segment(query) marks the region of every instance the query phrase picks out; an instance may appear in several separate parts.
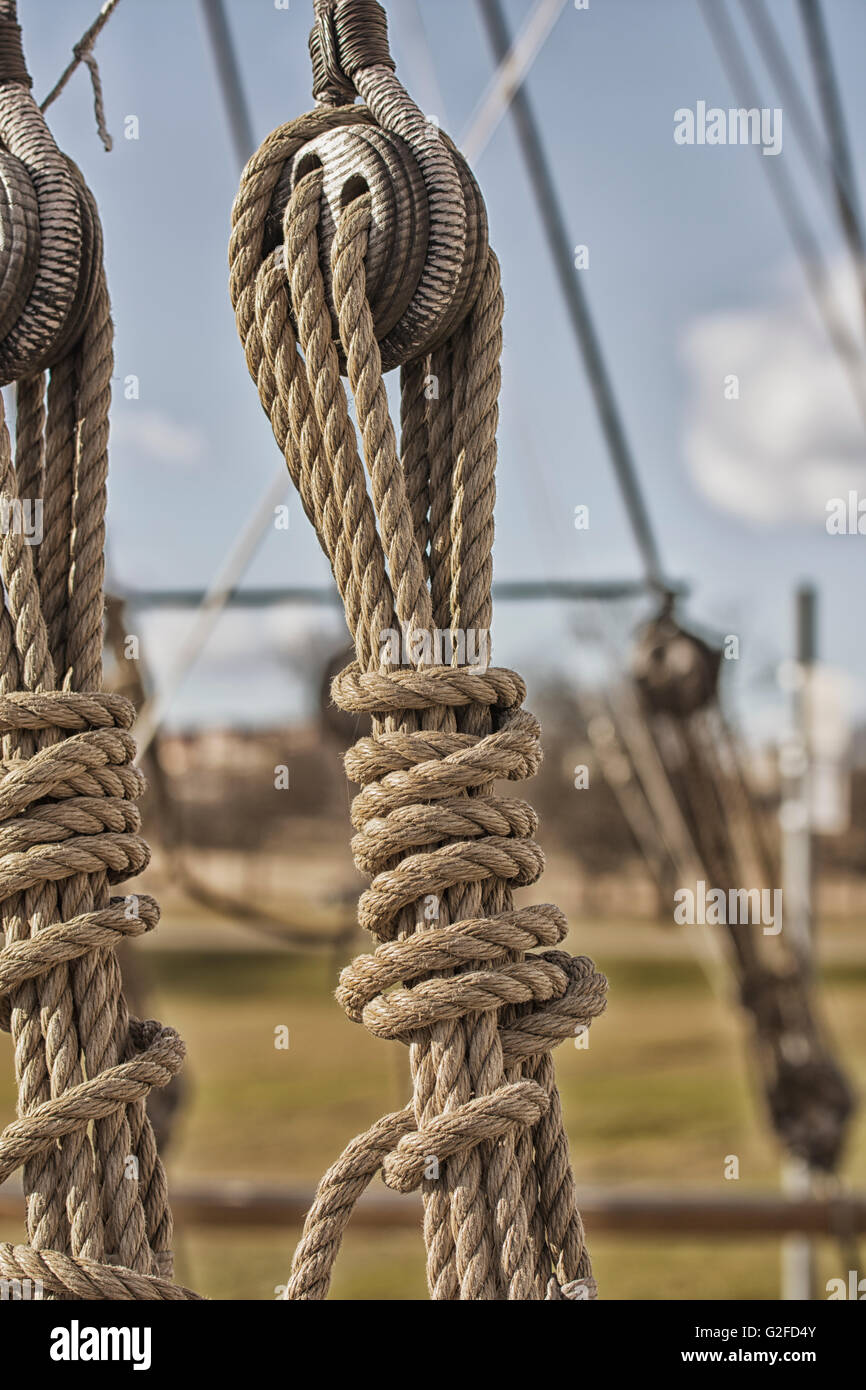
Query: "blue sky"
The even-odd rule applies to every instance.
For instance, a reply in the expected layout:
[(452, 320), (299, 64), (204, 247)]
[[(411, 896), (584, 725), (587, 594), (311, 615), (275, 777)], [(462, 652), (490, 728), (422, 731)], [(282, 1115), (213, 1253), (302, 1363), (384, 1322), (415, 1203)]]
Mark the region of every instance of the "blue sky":
[[(737, 706), (756, 734), (772, 729), (780, 699), (770, 672), (790, 652), (794, 585), (813, 579), (821, 595), (821, 655), (848, 675), (852, 710), (866, 715), (863, 585), (866, 537), (827, 535), (824, 502), (850, 488), (866, 496), (863, 426), (813, 307), (755, 150), (743, 147), (686, 147), (674, 143), (674, 112), (681, 107), (737, 105), (694, 0), (591, 0), (586, 12), (566, 4), (528, 82), (574, 241), (591, 249), (584, 284), (613, 378), (668, 572), (692, 585), (689, 615), (741, 639), (742, 658), (732, 678)], [(139, 377), (140, 400), (115, 400), (110, 503), (111, 570), (125, 586), (204, 586), (281, 463), (238, 345), (227, 290), (226, 245), (238, 174), (197, 0), (122, 0), (97, 47), (114, 152), (105, 154), (95, 132), (88, 74), (80, 69), (49, 115), (58, 141), (80, 164), (101, 205), (115, 322), (118, 378)], [(639, 566), (510, 125), (505, 120), (477, 164), (507, 300), (495, 563), (497, 577), (600, 578), (638, 575)], [(279, 719), (309, 703), (304, 654), (321, 651), (341, 631), (337, 614), (246, 613), (227, 616), (172, 709), (174, 721)], [(389, 0), (391, 40), (400, 75), (419, 103), (458, 138), (493, 72), (487, 44), (471, 0)], [(312, 6), (304, 0), (279, 10), (272, 0), (226, 0), (257, 139), (311, 105), (307, 36)], [(586, 669), (590, 656), (576, 646), (567, 609), (502, 607), (496, 620), (496, 660), (522, 668), (532, 684), (547, 668)], [(95, 0), (19, 0), (35, 94), (44, 96), (97, 8)], [(864, 183), (866, 7), (860, 0), (824, 0), (861, 189)], [(293, 502), (290, 530), (270, 533), (247, 577), (255, 584), (328, 582), (328, 568), (299, 506)], [(840, 302), (862, 340), (840, 235), (829, 204), (811, 181), (789, 122), (779, 158), (795, 180), (833, 273)], [(144, 655), (159, 678), (182, 639), (189, 614), (143, 621)], [(814, 111), (813, 91), (794, 4), (772, 0), (770, 6)], [(757, 73), (761, 106), (784, 106), (733, 7)], [(534, 8), (529, 0), (511, 0), (507, 8), (515, 32)], [(740, 400), (724, 401), (723, 379), (739, 375)], [(577, 503), (590, 506), (590, 530), (574, 531)], [(138, 117), (139, 139), (123, 138), (128, 116)]]

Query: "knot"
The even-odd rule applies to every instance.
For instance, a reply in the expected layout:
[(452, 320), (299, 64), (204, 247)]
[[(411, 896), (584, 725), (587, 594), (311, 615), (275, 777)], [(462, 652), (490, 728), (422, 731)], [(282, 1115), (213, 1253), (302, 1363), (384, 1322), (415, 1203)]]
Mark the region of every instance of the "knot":
[[(131, 765), (136, 749), (129, 731), (135, 716), (134, 706), (124, 698), (113, 694), (55, 691), (38, 693), (22, 692), (0, 696), (0, 734), (54, 731), (61, 737), (29, 758), (6, 759), (0, 765), (0, 904), (8, 904), (15, 896), (48, 882), (60, 882), (79, 874), (103, 875), (116, 884), (143, 871), (149, 860), (148, 846), (140, 836), (140, 816), (135, 802), (146, 786), (141, 772)], [(147, 894), (111, 898), (107, 906), (47, 925), (28, 938), (7, 942), (0, 953), (0, 1027), (9, 1030), (11, 995), (23, 984), (96, 950), (113, 949), (121, 939), (150, 932), (159, 922), (159, 905)], [(141, 1033), (131, 1041), (147, 1052), (157, 1045), (154, 1034)], [(171, 1045), (165, 1068), (179, 1067), (183, 1044)], [(164, 1085), (173, 1071), (153, 1083)]]
[(583, 1276), (560, 1285), (556, 1278), (552, 1277), (549, 1281), (545, 1301), (584, 1301), (597, 1299), (598, 1291), (596, 1280), (591, 1276)]
[(81, 873), (106, 875), (115, 884), (142, 871), (149, 861), (149, 850), (139, 835), (140, 817), (135, 802), (146, 786), (142, 774), (132, 766), (136, 746), (129, 732), (135, 709), (124, 697), (106, 694), (54, 691), (41, 693), (15, 693), (0, 697), (0, 733), (55, 730), (61, 737), (32, 756), (3, 761), (0, 777), (0, 901), (48, 881), (59, 881)]
[(386, 12), (376, 0), (328, 0), (317, 4), (317, 22), (310, 34), (309, 43), (313, 72), (313, 96), (318, 101), (335, 106), (354, 101), (356, 93), (353, 76), (359, 69), (381, 66), (394, 70), (395, 66), (389, 50)]
[(57, 1141), (146, 1097), (152, 1087), (164, 1087), (181, 1068), (185, 1054), (184, 1044), (174, 1029), (157, 1025), (155, 1034), (147, 1047), (128, 1060), (106, 1069), (35, 1107), (19, 1119), (9, 1124), (0, 1136), (0, 1185), (18, 1168), (54, 1146)]
[[(519, 708), (525, 692), (522, 680), (510, 670), (439, 667), (364, 673), (353, 662), (331, 684), (334, 701), (342, 710), (384, 717), (441, 706), (456, 708), (474, 703), (490, 707), (496, 728), (484, 736), (438, 730), (384, 732), (359, 740), (344, 759), (348, 776), (363, 786), (352, 806), (355, 865), (373, 878), (359, 902), (359, 920), (381, 943), (374, 953), (359, 957), (341, 973), (336, 997), (350, 1018), (380, 1037), (417, 1045), (434, 1025), (482, 1013), (503, 1015), (498, 1028), (504, 1068), (513, 1068), (588, 1026), (606, 1005), (607, 982), (588, 959), (552, 949), (527, 957), (526, 951), (558, 945), (568, 932), (565, 916), (550, 903), (431, 927), (425, 920), (416, 933), (396, 940), (402, 911), (411, 904), (438, 899), (451, 888), (491, 877), (515, 886), (531, 882), (542, 872), (543, 857), (534, 837), (538, 818), (526, 803), (491, 791), (494, 781), (531, 776), (541, 759), (537, 721)], [(549, 1108), (550, 1094), (532, 1080), (513, 1080), (419, 1124), (409, 1123), (381, 1162), (384, 1182), (402, 1192), (420, 1185), (431, 1156), (439, 1162), (519, 1128), (532, 1128)]]
[[(132, 765), (136, 747), (129, 732), (135, 716), (133, 704), (119, 695), (62, 691), (0, 695), (0, 734), (42, 735), (40, 750), (29, 757), (6, 758), (0, 764), (0, 902), (7, 917), (28, 912), (28, 893), (37, 890), (38, 923), (29, 937), (8, 939), (0, 953), (0, 1026), (13, 1029), (17, 1047), (26, 1039), (36, 991), (27, 1005), (21, 988), (85, 957), (113, 950), (124, 937), (138, 936), (155, 928), (160, 916), (156, 901), (144, 894), (110, 898), (107, 904), (55, 922), (63, 894), (51, 901), (38, 891), (47, 884), (83, 878), (70, 897), (77, 902), (103, 902), (103, 878), (115, 883), (139, 873), (149, 861), (135, 801), (144, 788), (144, 777)], [(17, 1168), (51, 1154), (67, 1136), (87, 1134), (90, 1127), (143, 1102), (152, 1088), (165, 1086), (181, 1069), (186, 1049), (177, 1033), (153, 1020), (133, 1020), (105, 1066), (83, 1066), (85, 1078), (32, 1105), (0, 1134), (0, 1185)], [(154, 1277), (93, 1260), (5, 1246), (0, 1249), (0, 1270), (30, 1261), (46, 1288), (67, 1297), (169, 1298), (190, 1296), (184, 1291), (172, 1292), (164, 1250), (154, 1255)], [(90, 996), (78, 1005), (94, 1008), (100, 1001)]]
[(381, 716), (443, 705), (454, 708), (475, 704), (504, 709), (517, 709), (526, 696), (525, 683), (517, 673), (504, 668), (455, 667), (440, 665), (419, 669), (412, 668), (381, 672), (362, 672), (357, 662), (351, 662), (334, 679), (331, 686), (332, 700), (342, 709), (354, 714), (367, 713)]
[(34, 1249), (28, 1245), (12, 1245), (3, 1241), (0, 1245), (0, 1278), (6, 1280), (29, 1281), (63, 1300), (88, 1301), (200, 1301), (200, 1296), (166, 1277), (138, 1273), (125, 1267), (108, 1265), (82, 1256), (74, 1257), (52, 1249)]
[[(606, 1008), (607, 980), (587, 957), (573, 957), (555, 950), (514, 962), (510, 957), (542, 945), (561, 943), (568, 929), (565, 917), (555, 906), (543, 903), (484, 919), (469, 919), (421, 932), (403, 940), (384, 943), (374, 953), (360, 956), (342, 971), (335, 996), (350, 1018), (378, 1036), (411, 1044), (431, 1024), (477, 1012), (498, 1011), (505, 1005), (522, 1005), (509, 1013), (509, 1022), (498, 1030), (507, 1067), (549, 1050), (591, 1023)], [(426, 977), (456, 968), (464, 972), (447, 979)]]
[(375, 875), (359, 903), (359, 922), (380, 940), (394, 939), (401, 911), (410, 904), (462, 884), (495, 878), (519, 887), (535, 881), (543, 869), (543, 856), (533, 837), (538, 822), (529, 806), (491, 793), (491, 783), (533, 776), (541, 761), (540, 731), (536, 719), (511, 704), (523, 688), (512, 672), (441, 668), (418, 672), (379, 673), (367, 678), (350, 669), (332, 687), (338, 704), (345, 710), (376, 709), (380, 716), (407, 708), (458, 707), (478, 700), (496, 708), (500, 726), (485, 736), (441, 730), (383, 732), (358, 741), (343, 759), (348, 777), (363, 787), (352, 803), (352, 820), (358, 832), (352, 845), (358, 867)]
[(447, 1158), (488, 1141), (496, 1141), (513, 1128), (532, 1128), (549, 1109), (551, 1096), (533, 1081), (520, 1081), (502, 1086), (490, 1094), (478, 1097), (434, 1117), (417, 1129), (403, 1136), (382, 1163), (382, 1177), (387, 1186), (401, 1192), (409, 1192), (420, 1185), (432, 1156), (441, 1164)]
[[(30, 938), (8, 943), (0, 953), (0, 1030), (10, 1031), (11, 995), (20, 985), (47, 972), (56, 966), (77, 959), (94, 950), (113, 949), (122, 937), (138, 936), (154, 929), (159, 922), (159, 906), (151, 896), (141, 894), (132, 898), (112, 897), (107, 908), (81, 915), (67, 921), (49, 925)], [(139, 1052), (153, 1040), (141, 1030), (146, 1026), (130, 1019), (130, 1039)]]
[(95, 297), (102, 258), (102, 234), (95, 202), (76, 165), (58, 150), (38, 106), (20, 81), (0, 79), (0, 386), (54, 366), (79, 340)]

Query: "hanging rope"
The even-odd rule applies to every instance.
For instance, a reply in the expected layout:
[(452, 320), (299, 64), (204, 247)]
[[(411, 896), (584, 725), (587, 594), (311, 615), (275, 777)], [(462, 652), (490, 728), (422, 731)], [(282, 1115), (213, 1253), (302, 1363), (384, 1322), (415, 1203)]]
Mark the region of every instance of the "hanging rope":
[[(346, 775), (362, 787), (352, 806), (355, 863), (372, 881), (360, 901), (359, 919), (380, 945), (343, 971), (337, 996), (350, 1016), (378, 1035), (408, 1044), (414, 1092), (411, 1103), (354, 1140), (322, 1180), (294, 1260), (288, 1299), (323, 1299), (352, 1206), (378, 1171), (398, 1191), (422, 1188), (430, 1292), (435, 1299), (581, 1299), (595, 1296), (550, 1050), (604, 1010), (607, 983), (588, 960), (554, 950), (568, 930), (561, 912), (549, 905), (514, 910), (511, 890), (538, 879), (543, 863), (531, 807), (496, 791), (496, 782), (533, 776), (541, 758), (538, 723), (521, 709), (526, 688), (514, 672), (432, 661), (429, 640), (435, 631), (487, 633), (490, 628), (494, 485), (503, 304), (497, 259), (487, 245), (484, 208), (472, 176), (448, 138), (427, 124), (393, 74), (383, 10), (371, 0), (318, 1), (311, 47), (319, 109), (272, 132), (246, 166), (233, 214), (230, 290), (247, 363), (308, 516), (332, 565), (357, 657), (332, 684), (334, 702), (345, 712), (371, 715), (373, 731), (346, 754)], [(401, 365), (401, 447), (398, 453), (382, 373)], [(381, 654), (384, 633), (402, 631), (411, 655), (408, 666)], [(348, 373), (370, 486), (368, 490), (340, 368)]]
[[(133, 765), (132, 704), (102, 690), (103, 549), (113, 328), (102, 260), (102, 237), (95, 204), (78, 170), (56, 147), (29, 89), (13, 0), (0, 0), (0, 380), (17, 383), (15, 459), (0, 402), (0, 497), (4, 509), (0, 561), (5, 602), (0, 609), (0, 903), (5, 941), (0, 957), (0, 1023), (13, 1034), (20, 1115), (0, 1136), (0, 1183), (22, 1166), (28, 1245), (0, 1244), (0, 1277), (40, 1279), (49, 1297), (142, 1299), (194, 1297), (172, 1285), (171, 1222), (164, 1176), (144, 1104), (151, 1087), (166, 1085), (182, 1064), (183, 1045), (174, 1030), (128, 1017), (114, 951), (119, 941), (154, 929), (160, 913), (151, 897), (111, 897), (109, 888), (142, 871), (149, 859), (135, 803), (144, 781)], [(24, 519), (42, 507), (40, 545), (29, 545)]]
[(116, 8), (120, 0), (106, 0), (97, 17), (73, 48), (73, 56), (53, 88), (41, 103), (40, 110), (44, 113), (48, 108), (62, 93), (71, 77), (82, 62), (87, 66), (90, 75), (94, 101), (94, 111), (98, 134), (107, 153), (113, 149), (113, 140), (106, 126), (101, 78), (98, 65), (93, 50), (97, 39)]

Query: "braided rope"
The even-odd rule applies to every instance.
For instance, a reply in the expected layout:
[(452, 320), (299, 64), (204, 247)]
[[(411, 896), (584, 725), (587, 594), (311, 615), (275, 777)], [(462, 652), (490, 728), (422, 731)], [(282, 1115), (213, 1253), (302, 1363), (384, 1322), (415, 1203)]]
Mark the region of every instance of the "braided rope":
[[(101, 691), (105, 504), (113, 333), (96, 206), (78, 170), (58, 150), (32, 97), (14, 75), (0, 74), (0, 226), (0, 381), (18, 380), (15, 461), (0, 398), (0, 496), (13, 513), (0, 538), (0, 570), (6, 599), (0, 610), (0, 902), (4, 943), (0, 956), (0, 1023), (13, 1037), (20, 1115), (0, 1136), (0, 1183), (21, 1166), (27, 1209), (28, 1246), (0, 1246), (1, 1275), (41, 1279), (47, 1298), (195, 1298), (172, 1284), (171, 1221), (165, 1178), (144, 1104), (151, 1088), (165, 1086), (183, 1063), (184, 1046), (173, 1029), (129, 1018), (114, 950), (121, 939), (154, 929), (158, 907), (148, 896), (111, 897), (111, 887), (141, 872), (149, 858), (135, 803), (145, 784), (134, 763), (131, 702)], [(26, 536), (13, 510), (43, 505), (41, 536)], [(13, 0), (0, 0), (3, 17), (15, 16)]]
[[(345, 712), (371, 714), (374, 730), (345, 755), (346, 775), (361, 786), (352, 806), (354, 861), (371, 880), (359, 903), (359, 919), (380, 944), (343, 971), (337, 996), (350, 1018), (409, 1047), (414, 1100), (354, 1140), (321, 1181), (294, 1258), (287, 1299), (325, 1299), (339, 1246), (354, 1205), (377, 1171), (397, 1191), (422, 1188), (429, 1285), (434, 1299), (580, 1299), (595, 1296), (549, 1049), (603, 1012), (607, 985), (590, 961), (553, 949), (567, 932), (563, 915), (550, 905), (514, 909), (511, 888), (536, 881), (543, 866), (532, 808), (496, 792), (497, 782), (532, 776), (541, 759), (538, 724), (522, 709), (524, 683), (509, 670), (433, 664), (423, 642), (410, 650), (411, 665), (395, 666), (381, 651), (385, 631), (424, 637), (436, 629), (489, 631), (502, 297), (496, 257), (489, 251), (467, 316), (455, 328), (450, 290), (439, 299), (440, 322), (448, 325), (441, 345), (403, 362), (401, 382), (402, 450), (397, 450), (365, 275), (375, 204), (369, 191), (323, 221), (326, 170), (303, 157), (304, 141), (367, 112), (324, 108), (274, 131), (247, 165), (234, 209), (230, 254), (232, 299), (249, 369), (302, 502), (331, 563), (357, 656), (332, 684), (333, 701)], [(296, 169), (285, 210), (282, 248), (269, 235), (274, 193), (290, 160)], [(363, 462), (340, 375), (343, 366), (352, 391)], [(424, 385), (433, 373), (440, 389), (428, 399)], [(323, 92), (328, 82), (327, 54), (319, 61)], [(433, 899), (435, 921), (423, 915)]]

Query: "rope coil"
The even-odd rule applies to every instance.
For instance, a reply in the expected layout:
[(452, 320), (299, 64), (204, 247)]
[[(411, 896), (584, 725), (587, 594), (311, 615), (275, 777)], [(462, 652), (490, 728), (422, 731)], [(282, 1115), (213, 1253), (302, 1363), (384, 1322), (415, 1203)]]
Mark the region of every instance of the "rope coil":
[[(397, 1191), (423, 1190), (430, 1290), (436, 1299), (584, 1299), (595, 1295), (549, 1049), (603, 1012), (608, 984), (589, 961), (556, 950), (567, 930), (563, 915), (550, 905), (515, 910), (511, 889), (536, 880), (544, 866), (531, 807), (496, 792), (496, 782), (533, 776), (541, 758), (538, 723), (522, 709), (525, 685), (512, 671), (432, 664), (422, 641), (406, 667), (383, 657), (384, 633), (489, 632), (502, 303), (497, 261), (483, 236), (456, 275), (471, 287), (456, 315), (452, 291), (439, 287), (436, 330), (406, 351), (395, 350), (374, 317), (379, 191), (355, 184), (349, 160), (336, 172), (322, 157), (325, 133), (376, 120), (417, 154), (411, 122), (391, 68), (364, 68), (362, 56), (348, 62), (367, 108), (324, 107), (274, 131), (248, 163), (234, 207), (230, 255), (232, 300), (248, 366), (304, 507), (334, 568), (357, 658), (332, 683), (333, 700), (346, 713), (372, 715), (373, 736), (360, 739), (345, 757), (346, 775), (361, 787), (352, 804), (354, 861), (371, 880), (359, 903), (359, 918), (380, 944), (343, 971), (337, 996), (350, 1018), (409, 1047), (414, 1095), (406, 1109), (384, 1118), (352, 1142), (321, 1182), (295, 1254), (287, 1299), (326, 1298), (336, 1255), (355, 1202), (377, 1172)], [(347, 96), (340, 16), (362, 11), (345, 3), (317, 5), (322, 58), (330, 86)], [(402, 450), (397, 449), (382, 373), (401, 364)], [(451, 184), (434, 186), (424, 170), (430, 229), (427, 266)], [(349, 377), (369, 487), (340, 374)], [(452, 149), (445, 136), (434, 143), (440, 154)]]

